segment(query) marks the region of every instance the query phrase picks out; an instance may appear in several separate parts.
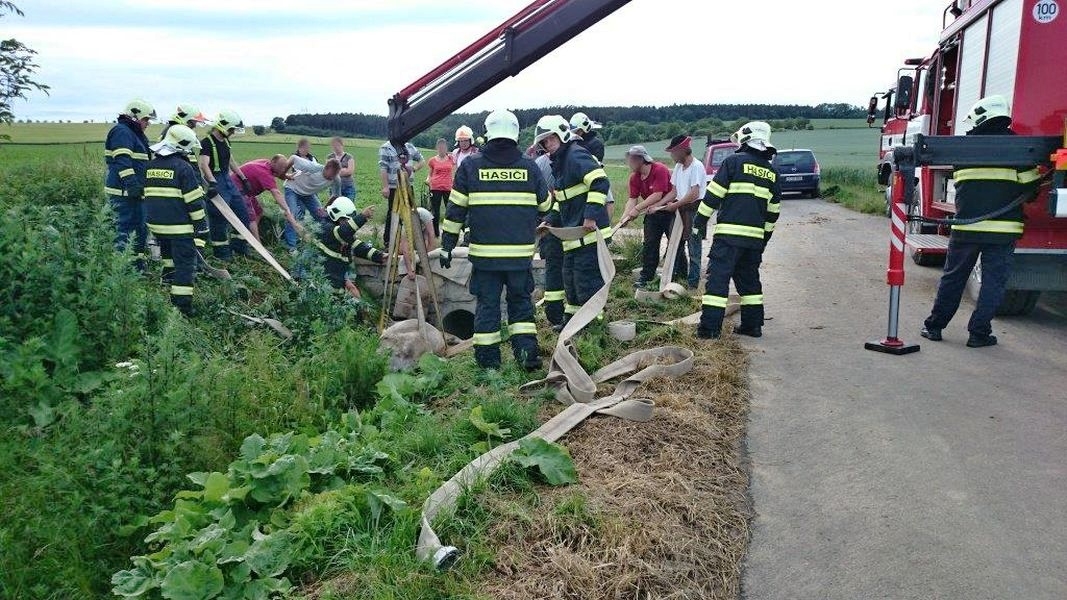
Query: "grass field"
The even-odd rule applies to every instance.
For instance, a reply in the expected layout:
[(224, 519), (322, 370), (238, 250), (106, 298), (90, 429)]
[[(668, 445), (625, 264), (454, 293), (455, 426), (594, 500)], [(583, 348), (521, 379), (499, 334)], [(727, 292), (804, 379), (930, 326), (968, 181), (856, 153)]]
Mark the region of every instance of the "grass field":
[[(18, 143), (0, 145), (0, 277), (7, 281), (0, 294), (0, 518), (0, 597), (48, 600), (109, 597), (113, 584), (132, 597), (159, 598), (159, 586), (170, 586), (166, 597), (216, 598), (202, 590), (225, 585), (225, 597), (263, 598), (286, 577), (294, 586), (293, 598), (410, 600), (517, 597), (552, 596), (565, 572), (544, 562), (542, 551), (568, 555), (583, 577), (567, 584), (568, 597), (603, 597), (635, 580), (654, 597), (735, 598), (747, 539), (746, 475), (739, 459), (747, 412), (744, 350), (729, 337), (720, 344), (699, 344), (688, 330), (642, 326), (638, 340), (623, 345), (597, 326), (577, 337), (577, 353), (591, 370), (636, 349), (672, 343), (695, 348), (699, 373), (680, 381), (652, 381), (647, 391), (658, 399), (656, 422), (644, 425), (600, 417), (569, 440), (580, 483), (550, 490), (539, 474), (513, 465), (469, 494), (438, 531), (463, 547), (464, 559), (454, 571), (438, 572), (413, 556), (420, 506), (432, 489), (488, 447), (524, 435), (561, 408), (546, 396), (523, 397), (515, 389), (530, 378), (507, 356), (500, 372), (481, 372), (469, 354), (447, 361), (427, 361), (411, 374), (388, 375), (378, 349), (375, 301), (357, 303), (335, 296), (313, 266), (308, 280), (290, 286), (259, 260), (239, 258), (228, 264), (233, 280), (197, 279), (194, 300), (198, 316), (186, 320), (172, 310), (156, 264), (141, 278), (112, 247), (112, 220), (103, 191), (103, 125), (29, 125), (9, 129)], [(666, 320), (698, 310), (697, 298), (639, 305), (626, 273), (636, 265), (640, 244), (633, 239), (617, 243), (619, 273), (605, 317)], [(636, 502), (620, 503), (618, 489), (634, 485), (631, 469), (606, 477), (603, 439), (612, 440), (610, 455), (630, 455), (626, 465), (650, 474), (630, 496), (668, 506), (706, 505), (699, 518), (678, 520), (681, 508), (649, 516)], [(348, 143), (357, 160), (358, 203), (381, 205), (375, 140)], [(233, 145), (238, 162), (293, 151), (296, 137), (247, 135)], [(280, 318), (295, 334), (289, 342), (228, 312)], [(313, 247), (292, 258), (267, 229), (263, 239), (286, 267), (318, 257)], [(610, 581), (599, 576), (602, 556), (624, 553), (633, 558)], [(625, 167), (608, 165), (618, 199), (625, 198)], [(545, 322), (538, 323), (544, 357), (556, 340)], [(321, 159), (329, 152), (325, 139), (314, 139), (312, 152)], [(669, 484), (684, 479), (692, 496)], [(662, 450), (674, 458), (669, 464), (655, 461)], [(268, 216), (278, 211), (263, 197)]]

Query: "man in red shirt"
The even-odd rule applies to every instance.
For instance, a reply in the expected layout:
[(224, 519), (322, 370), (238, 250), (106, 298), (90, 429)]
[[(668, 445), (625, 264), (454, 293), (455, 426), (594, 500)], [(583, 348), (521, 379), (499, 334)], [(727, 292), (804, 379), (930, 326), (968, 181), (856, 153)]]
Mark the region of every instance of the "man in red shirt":
[[(249, 229), (256, 239), (260, 239), (258, 228), (259, 221), (263, 214), (263, 210), (256, 196), (266, 191), (270, 191), (286, 219), (298, 232), (303, 230), (290, 211), (282, 193), (277, 186), (276, 178), (284, 179), (287, 175), (288, 165), (288, 160), (286, 156), (278, 154), (269, 159), (259, 159), (250, 161), (238, 167), (249, 183), (249, 188), (244, 195), (250, 222)], [(241, 191), (242, 185), (238, 180), (236, 174), (231, 175), (237, 189)]]
[[(626, 155), (629, 166), (632, 172), (629, 182), (629, 198), (623, 220), (630, 221), (644, 214), (644, 230), (642, 270), (635, 287), (647, 287), (655, 277), (660, 258), (661, 239), (666, 236), (668, 240), (676, 213), (668, 211), (648, 211), (660, 205), (663, 198), (672, 189), (671, 172), (663, 163), (655, 162), (643, 146), (638, 145), (630, 148)], [(683, 247), (679, 245), (674, 276), (684, 275), (685, 260)]]

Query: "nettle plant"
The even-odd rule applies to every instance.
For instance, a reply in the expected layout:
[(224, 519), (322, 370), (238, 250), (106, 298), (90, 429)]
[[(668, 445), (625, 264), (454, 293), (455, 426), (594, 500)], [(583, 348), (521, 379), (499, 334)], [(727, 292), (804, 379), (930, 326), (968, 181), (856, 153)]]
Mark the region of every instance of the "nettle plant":
[(229, 465), (227, 472), (194, 473), (187, 476), (200, 489), (178, 492), (173, 508), (144, 521), (159, 526), (144, 540), (156, 551), (132, 558), (133, 568), (112, 575), (113, 594), (130, 598), (165, 598), (177, 600), (242, 599), (265, 599), (291, 590), (291, 583), (284, 575), (293, 560), (298, 534), (291, 529), (292, 505), (303, 496), (349, 486), (362, 493), (365, 509), (375, 522), (386, 511), (407, 511), (405, 502), (365, 482), (381, 478), (389, 456), (362, 435), (368, 430), (353, 412), (345, 416), (340, 427), (313, 437), (301, 434), (272, 435), (268, 440), (256, 434), (245, 438), (237, 460)]

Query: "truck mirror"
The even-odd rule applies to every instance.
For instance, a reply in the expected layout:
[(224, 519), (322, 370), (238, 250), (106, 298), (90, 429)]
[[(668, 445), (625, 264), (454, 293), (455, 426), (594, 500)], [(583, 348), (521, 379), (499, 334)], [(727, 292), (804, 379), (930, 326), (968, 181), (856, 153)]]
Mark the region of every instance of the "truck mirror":
[(868, 105), (867, 114), (867, 123), (870, 128), (876, 120), (876, 115), (878, 107), (878, 96), (872, 96), (869, 101)]
[(905, 75), (899, 78), (896, 91), (896, 96), (894, 108), (899, 111), (903, 111), (909, 109), (911, 105), (912, 93), (912, 88), (914, 81), (913, 77)]

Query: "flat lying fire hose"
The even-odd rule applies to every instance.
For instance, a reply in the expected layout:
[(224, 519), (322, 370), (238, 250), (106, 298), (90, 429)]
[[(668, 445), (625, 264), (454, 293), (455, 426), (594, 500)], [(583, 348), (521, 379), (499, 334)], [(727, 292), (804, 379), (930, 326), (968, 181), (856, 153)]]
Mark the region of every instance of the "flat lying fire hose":
[[(603, 414), (640, 422), (651, 420), (654, 403), (650, 400), (629, 398), (644, 381), (657, 377), (677, 377), (690, 371), (693, 366), (693, 351), (677, 346), (668, 346), (634, 352), (589, 375), (582, 367), (577, 358), (572, 338), (587, 325), (597, 319), (606, 305), (615, 271), (610, 254), (601, 233), (597, 231), (598, 263), (604, 284), (572, 317), (560, 334), (546, 378), (523, 385), (519, 391), (526, 392), (547, 388), (555, 389), (557, 399), (569, 406), (523, 439), (537, 437), (552, 443), (593, 414)], [(448, 568), (458, 559), (459, 551), (456, 547), (444, 545), (432, 528), (432, 522), (439, 514), (453, 510), (460, 495), (471, 486), (486, 478), (518, 448), (521, 439), (499, 446), (483, 454), (467, 465), (431, 494), (424, 504), (416, 553), (421, 560), (430, 560), (440, 569)], [(580, 239), (589, 233), (580, 227), (570, 228), (551, 228), (550, 232), (565, 241)], [(596, 398), (597, 385), (625, 375), (610, 396)]]
[(684, 226), (683, 219), (680, 213), (676, 213), (673, 223), (660, 276), (658, 291), (644, 290), (636, 290), (635, 299), (643, 303), (649, 303), (686, 297), (688, 293), (685, 287), (672, 281), (674, 272), (678, 249), (681, 243)]
[(210, 202), (215, 206), (227, 221), (260, 256), (287, 280), (292, 282), (293, 278), (277, 261), (273, 256), (262, 244), (259, 240), (255, 238), (240, 219), (225, 202), (220, 195), (215, 195), (210, 198)]

